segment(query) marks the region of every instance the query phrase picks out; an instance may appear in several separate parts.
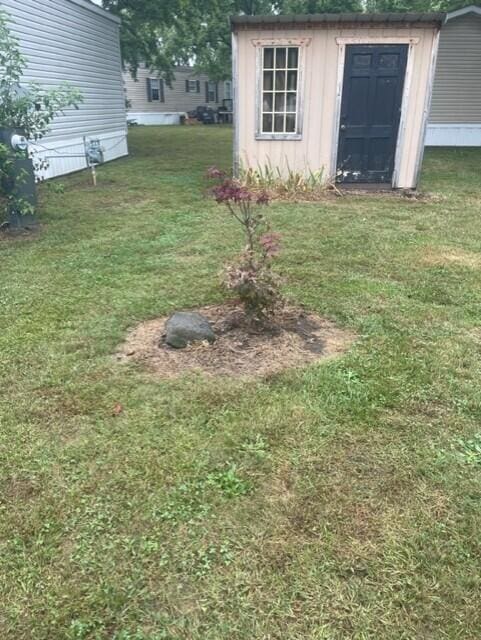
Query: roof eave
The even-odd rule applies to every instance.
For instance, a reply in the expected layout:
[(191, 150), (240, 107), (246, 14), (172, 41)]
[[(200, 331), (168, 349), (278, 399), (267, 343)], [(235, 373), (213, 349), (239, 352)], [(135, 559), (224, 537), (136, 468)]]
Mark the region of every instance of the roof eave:
[(470, 5), (452, 12), (448, 12), (446, 16), (446, 21), (466, 15), (471, 14), (476, 14), (481, 16), (481, 7), (476, 5)]
[(319, 25), (344, 24), (348, 23), (355, 24), (397, 24), (402, 23), (417, 24), (433, 24), (441, 26), (446, 19), (446, 13), (420, 13), (408, 12), (406, 13), (379, 13), (375, 14), (359, 13), (344, 13), (336, 14), (332, 13), (314, 14), (272, 15), (236, 16), (231, 17), (231, 27), (233, 31), (239, 27), (248, 27), (267, 28), (273, 25), (295, 25), (300, 24)]

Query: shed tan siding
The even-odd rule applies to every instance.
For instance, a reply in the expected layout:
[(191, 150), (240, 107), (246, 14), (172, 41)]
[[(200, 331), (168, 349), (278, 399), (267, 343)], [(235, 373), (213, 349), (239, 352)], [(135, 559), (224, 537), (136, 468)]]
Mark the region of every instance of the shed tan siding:
[[(206, 74), (195, 75), (192, 69), (186, 68), (178, 68), (175, 72), (175, 79), (170, 87), (164, 82), (164, 102), (149, 102), (147, 98), (147, 78), (154, 78), (159, 77), (157, 73), (142, 65), (138, 70), (136, 81), (128, 71), (123, 74), (127, 99), (130, 101), (129, 111), (134, 112), (157, 113), (184, 112), (194, 110), (197, 106), (206, 105), (216, 107), (222, 104), (224, 83), (218, 82), (218, 101), (213, 103), (207, 103), (205, 84), (210, 80)], [(200, 81), (200, 92), (186, 92), (186, 83), (187, 79)]]
[(433, 91), (432, 106), (430, 122), (434, 124), (465, 123), (472, 124), (481, 123), (481, 16), (471, 13), (448, 21), (441, 31), (438, 60)]
[[(253, 28), (239, 29), (237, 33), (237, 75), (236, 97), (237, 124), (236, 145), (238, 158), (242, 164), (251, 167), (262, 167), (269, 163), (285, 172), (288, 168), (301, 172), (315, 171), (322, 169), (326, 178), (333, 178), (335, 171), (335, 162), (338, 134), (336, 116), (338, 69), (340, 50), (337, 38), (358, 37), (383, 38), (386, 44), (390, 38), (418, 38), (418, 43), (412, 45), (412, 70), (404, 126), (404, 141), (397, 170), (397, 187), (410, 188), (416, 185), (418, 163), (423, 147), (425, 117), (429, 106), (429, 76), (432, 69), (432, 59), (439, 30), (431, 25), (412, 27), (400, 25), (380, 26), (359, 25), (346, 28), (335, 25), (321, 25), (305, 29), (296, 25), (288, 29), (259, 29)], [(304, 98), (303, 131), (301, 140), (256, 140), (256, 48), (252, 41), (309, 37), (310, 42), (305, 51), (302, 90)]]

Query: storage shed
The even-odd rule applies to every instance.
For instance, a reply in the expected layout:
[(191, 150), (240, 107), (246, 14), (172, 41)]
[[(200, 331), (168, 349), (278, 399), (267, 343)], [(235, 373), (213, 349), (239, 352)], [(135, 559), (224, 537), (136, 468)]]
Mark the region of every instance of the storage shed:
[(122, 77), (119, 28), (121, 20), (87, 0), (0, 0), (0, 10), (5, 11), (9, 19), (9, 27), (19, 41), (21, 51), (27, 61), (27, 70), (21, 82), (36, 82), (45, 87), (52, 88), (65, 81), (78, 88), (82, 92), (83, 100), (78, 109), (67, 109), (54, 120), (51, 130), (37, 145), (30, 145), (39, 152), (37, 157), (47, 159), (49, 168), (41, 174), (47, 178), (79, 170), (87, 166), (86, 149), (89, 144), (99, 144), (103, 150), (103, 155), (105, 162), (128, 154), (125, 100)]
[(416, 187), (423, 154), (427, 117), (429, 113), (439, 34), (445, 15), (412, 13), (374, 14), (359, 13), (282, 16), (242, 16), (232, 18), (235, 115), (235, 168), (274, 168), (286, 175), (291, 171), (306, 173), (322, 170), (324, 179), (347, 183), (372, 183), (407, 189)]
[(440, 36), (439, 52), (433, 89), (432, 107), (429, 120), (426, 144), (436, 146), (481, 146), (481, 7), (471, 5), (448, 14)]

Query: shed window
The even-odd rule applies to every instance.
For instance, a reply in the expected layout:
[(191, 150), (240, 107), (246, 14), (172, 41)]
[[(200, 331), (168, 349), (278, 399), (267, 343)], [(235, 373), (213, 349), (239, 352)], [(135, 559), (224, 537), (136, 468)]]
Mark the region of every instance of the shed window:
[(260, 116), (260, 134), (277, 134), (286, 135), (299, 133), (299, 70), (300, 48), (296, 47), (275, 46), (275, 47), (262, 47), (262, 78), (260, 83), (262, 92)]

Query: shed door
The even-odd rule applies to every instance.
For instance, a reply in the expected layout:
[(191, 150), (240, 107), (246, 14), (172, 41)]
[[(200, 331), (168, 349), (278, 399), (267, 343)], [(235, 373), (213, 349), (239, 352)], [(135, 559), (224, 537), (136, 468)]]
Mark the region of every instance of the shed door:
[(337, 181), (345, 183), (385, 183), (391, 181), (393, 172), (397, 137), (399, 127), (408, 45), (347, 45), (346, 50), (345, 70), (343, 85), (337, 167), (338, 172)]

